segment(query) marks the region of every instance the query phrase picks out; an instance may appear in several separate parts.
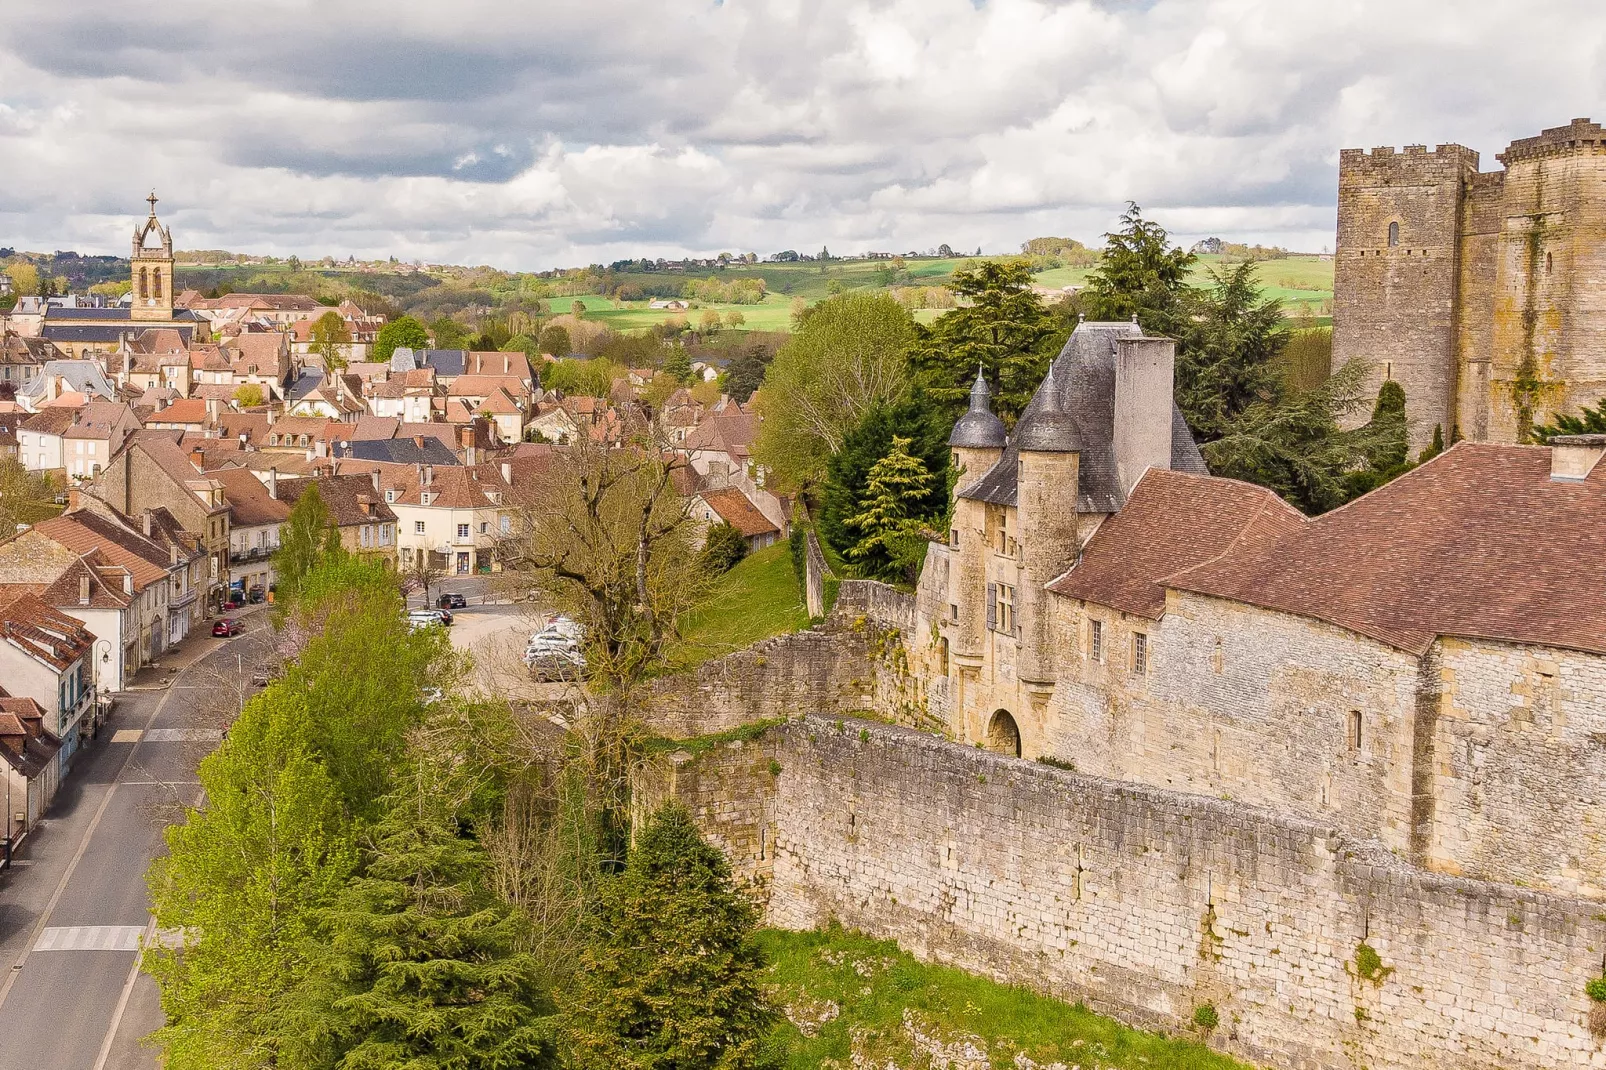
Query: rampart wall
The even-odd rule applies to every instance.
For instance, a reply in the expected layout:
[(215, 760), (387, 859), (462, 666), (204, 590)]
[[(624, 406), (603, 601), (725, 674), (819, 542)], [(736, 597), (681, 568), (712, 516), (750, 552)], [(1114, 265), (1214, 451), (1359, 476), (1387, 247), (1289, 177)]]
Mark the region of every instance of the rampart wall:
[(635, 796), (642, 809), (679, 797), (758, 889), (772, 924), (807, 929), (833, 918), (934, 959), (1077, 1001), (1135, 1024), (1180, 1032), (1189, 1029), (1195, 1008), (1209, 1002), (1220, 1017), (1209, 1043), (1250, 1060), (1280, 1067), (1385, 1070), (1606, 1067), (1600, 1044), (1589, 1032), (1585, 981), (1601, 972), (1606, 926), (1599, 903), (1425, 873), (1318, 823), (1274, 815), (1237, 803), (1087, 776), (948, 743), (926, 734), (880, 724), (809, 716), (752, 742), (722, 746), (696, 759), (684, 753), (639, 770)]

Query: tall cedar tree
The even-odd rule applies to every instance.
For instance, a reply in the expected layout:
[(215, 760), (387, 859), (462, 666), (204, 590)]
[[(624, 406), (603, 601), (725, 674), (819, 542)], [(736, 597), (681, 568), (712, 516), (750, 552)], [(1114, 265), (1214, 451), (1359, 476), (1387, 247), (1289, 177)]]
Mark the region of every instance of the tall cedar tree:
[[(894, 437), (910, 439), (909, 452), (920, 460), (933, 479), (922, 500), (910, 506), (911, 516), (941, 517), (948, 506), (947, 486), (950, 455), (947, 442), (954, 421), (946, 410), (931, 405), (917, 388), (909, 397), (897, 403), (876, 408), (846, 435), (840, 450), (830, 460), (819, 519), (820, 535), (844, 557), (860, 538), (847, 522), (862, 511), (861, 504), (869, 491), (871, 469), (891, 451)], [(868, 571), (886, 562), (871, 562)]]
[(1530, 440), (1537, 443), (1545, 443), (1551, 436), (1560, 435), (1591, 434), (1606, 434), (1606, 398), (1593, 407), (1584, 406), (1578, 416), (1557, 413), (1549, 424), (1533, 427), (1530, 432)]
[(1193, 254), (1171, 246), (1165, 229), (1143, 218), (1140, 207), (1130, 201), (1118, 231), (1105, 234), (1106, 242), (1097, 270), (1090, 276), (1083, 295), (1090, 318), (1106, 321), (1136, 320), (1150, 333), (1180, 339), (1188, 319), (1188, 274), (1197, 259)]
[(1224, 434), (1234, 418), (1255, 401), (1278, 401), (1284, 393), (1284, 374), (1278, 359), (1288, 336), (1279, 299), (1263, 298), (1256, 279), (1256, 264), (1247, 261), (1229, 269), (1210, 271), (1211, 286), (1202, 290), (1192, 290), (1182, 305), (1192, 313), (1182, 322), (1176, 365), (1175, 398), (1198, 442), (1209, 442)]
[(910, 363), (931, 402), (945, 410), (951, 424), (964, 409), (979, 364), (990, 382), (995, 384), (994, 408), (1006, 422), (1012, 422), (1029, 401), (1047, 371), (1049, 362), (1063, 344), (1067, 330), (1047, 309), (1033, 289), (1030, 265), (1022, 261), (987, 261), (955, 272), (949, 287), (963, 300), (960, 306), (938, 318), (929, 328), (922, 327), (910, 354)]
[(768, 369), (776, 354), (768, 347), (761, 344), (756, 344), (748, 347), (731, 359), (726, 375), (726, 389), (731, 397), (745, 405), (763, 383)]
[(588, 927), (589, 937), (575, 985), (563, 1001), (570, 1060), (576, 1070), (746, 1070), (762, 1064), (761, 1042), (774, 1020), (760, 989), (764, 960), (752, 936), (757, 914), (734, 884), (724, 855), (702, 839), (685, 809), (672, 803), (656, 813), (640, 834), (623, 873), (607, 884)]
[(846, 520), (845, 525), (861, 535), (845, 555), (870, 575), (897, 580), (911, 579), (924, 554), (927, 541), (923, 533), (928, 524), (927, 515), (920, 512), (930, 495), (934, 480), (922, 461), (909, 453), (911, 438), (894, 436), (890, 449), (870, 470), (860, 512)]
[(536, 1070), (557, 1066), (554, 1010), (537, 980), (543, 974), (531, 954), (517, 950), (520, 934), (517, 916), (483, 889), (486, 858), (478, 842), (463, 835), (453, 796), (427, 762), (409, 771), (375, 827), (366, 868), (322, 914), (308, 976), (296, 999), (302, 1066), (348, 1070), (388, 1070), (395, 1067)]
[(396, 348), (411, 348), (415, 350), (429, 348), (429, 334), (422, 322), (412, 316), (401, 316), (385, 324), (377, 334), (371, 359), (378, 362), (388, 361)]
[(151, 1039), (164, 1050), (164, 1065), (174, 1070), (211, 1070), (219, 1066), (273, 1066), (287, 1031), (283, 1016), (285, 997), (303, 975), (312, 911), (330, 902), (357, 866), (357, 853), (340, 797), (311, 743), (311, 719), (301, 694), (279, 681), (249, 701), (223, 744), (200, 763), (199, 780), (208, 804), (166, 830), (167, 856), (153, 863), (148, 880), (157, 925), (188, 934), (181, 949), (156, 943), (145, 954), (144, 966), (158, 982), (166, 1023)]
[(1348, 497), (1353, 499), (1388, 482), (1414, 467), (1408, 452), (1408, 424), (1406, 412), (1406, 394), (1398, 381), (1388, 380), (1381, 385), (1374, 407), (1371, 419), (1365, 429), (1369, 438), (1362, 451), (1363, 465), (1348, 475), (1346, 479)]
[(1367, 369), (1362, 362), (1350, 361), (1316, 390), (1292, 392), (1280, 401), (1256, 401), (1247, 406), (1227, 427), (1225, 435), (1201, 447), (1212, 474), (1252, 482), (1268, 487), (1308, 514), (1318, 514), (1342, 504), (1349, 498), (1348, 475), (1364, 463), (1374, 445), (1374, 430), (1370, 424), (1344, 432), (1338, 421), (1364, 403), (1363, 382)]

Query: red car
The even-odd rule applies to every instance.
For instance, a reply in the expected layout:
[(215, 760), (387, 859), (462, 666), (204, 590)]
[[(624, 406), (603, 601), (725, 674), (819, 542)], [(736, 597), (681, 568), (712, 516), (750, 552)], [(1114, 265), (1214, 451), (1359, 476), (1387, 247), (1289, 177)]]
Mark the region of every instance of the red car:
[(244, 626), (240, 621), (230, 618), (222, 618), (215, 623), (212, 629), (212, 636), (217, 637), (228, 638), (241, 634), (244, 630)]

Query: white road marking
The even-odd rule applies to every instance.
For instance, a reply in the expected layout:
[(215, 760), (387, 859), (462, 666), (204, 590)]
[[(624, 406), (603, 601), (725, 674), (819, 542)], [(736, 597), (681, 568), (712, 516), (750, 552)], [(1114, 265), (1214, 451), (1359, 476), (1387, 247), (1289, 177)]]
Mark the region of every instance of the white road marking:
[(33, 950), (37, 952), (56, 951), (137, 951), (140, 947), (140, 940), (146, 931), (146, 926), (93, 925), (95, 926), (46, 927), (41, 932)]
[(139, 729), (118, 729), (113, 734), (111, 738), (111, 743), (135, 743), (139, 741), (143, 734), (143, 730)]
[(190, 728), (177, 728), (175, 729), (149, 729), (144, 734), (144, 741), (152, 743), (167, 742), (221, 741), (223, 734), (221, 729)]

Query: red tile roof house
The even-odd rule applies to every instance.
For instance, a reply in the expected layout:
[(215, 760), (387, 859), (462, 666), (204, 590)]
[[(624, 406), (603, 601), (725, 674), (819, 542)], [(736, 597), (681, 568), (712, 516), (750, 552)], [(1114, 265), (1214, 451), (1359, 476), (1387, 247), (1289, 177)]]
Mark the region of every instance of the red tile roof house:
[(701, 491), (691, 499), (691, 515), (703, 530), (699, 538), (706, 538), (707, 527), (723, 522), (731, 525), (744, 537), (750, 552), (772, 545), (781, 534), (780, 528), (766, 517), (740, 490), (733, 488)]
[(82, 623), (60, 612), (32, 593), (0, 595), (0, 679), (11, 696), (32, 699), (44, 710), (44, 727), (59, 737), (63, 743), (57, 759), (59, 772), (65, 774), (73, 754), (80, 748), (94, 708), (94, 691), (89, 664), (96, 638)]
[(78, 620), (97, 636), (97, 653), (92, 666), (93, 681), (99, 692), (121, 691), (139, 664), (138, 621), (139, 611), (133, 573), (99, 548), (75, 549), (51, 537), (36, 526), (0, 543), (0, 600), (17, 593), (33, 593), (52, 607)]
[(49, 805), (59, 782), (59, 755), (63, 743), (48, 726), (48, 713), (32, 698), (10, 696), (0, 687), (0, 764), (3, 768), (6, 819), (0, 837), (0, 856), (8, 859)]

